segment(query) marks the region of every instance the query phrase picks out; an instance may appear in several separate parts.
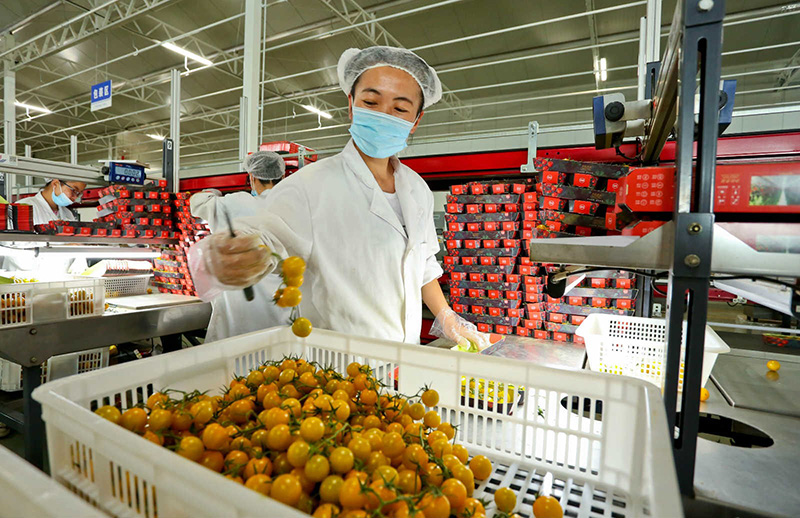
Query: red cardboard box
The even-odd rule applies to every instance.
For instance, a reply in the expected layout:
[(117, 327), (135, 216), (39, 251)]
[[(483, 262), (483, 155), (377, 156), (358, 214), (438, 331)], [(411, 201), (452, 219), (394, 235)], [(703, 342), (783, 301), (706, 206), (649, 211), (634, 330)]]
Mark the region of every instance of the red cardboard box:
[(538, 218), (538, 211), (532, 211), (528, 212), (523, 212), (523, 220), (526, 221), (530, 221), (535, 222)]
[(466, 207), (466, 212), (469, 214), (475, 214), (483, 212), (483, 206), (480, 204), (467, 204)]
[(523, 203), (528, 204), (528, 203), (532, 203), (534, 204), (538, 202), (538, 196), (536, 192), (527, 192), (523, 193)]
[(478, 183), (473, 183), (469, 185), (469, 187), (470, 193), (474, 195), (485, 194), (487, 193), (487, 190), (486, 185)]
[(484, 282), (484, 274), (480, 273), (469, 273), (469, 281), (472, 282)]
[(488, 298), (493, 299), (497, 299), (501, 298), (501, 291), (499, 290), (488, 290), (487, 294)]
[(491, 282), (493, 283), (502, 282), (501, 280), (502, 274), (490, 273), (486, 275), (486, 282)]
[(464, 240), (463, 243), (463, 247), (469, 249), (476, 249), (481, 248), (481, 240)]
[(531, 333), (531, 330), (525, 327), (515, 327), (515, 332), (518, 336), (529, 337)]
[(450, 272), (450, 277), (452, 281), (462, 281), (467, 279), (467, 273), (465, 272)]
[(511, 203), (506, 203), (502, 205), (503, 212), (518, 212), (519, 210), (519, 204)]
[(548, 321), (558, 323), (562, 323), (566, 322), (566, 315), (558, 313), (548, 313), (547, 317)]
[(521, 278), (521, 276), (517, 274), (507, 274), (509, 275), (505, 275), (505, 281), (511, 283), (519, 283)]
[(491, 316), (506, 316), (503, 314), (503, 310), (502, 308), (494, 307), (488, 307), (488, 314)]
[(520, 257), (520, 264), (523, 265), (532, 265), (532, 260), (528, 257), (522, 256), (524, 257)]
[(462, 288), (458, 288), (452, 287), (450, 289), (450, 296), (451, 298), (456, 297), (463, 297), (464, 295), (466, 290)]
[(543, 339), (545, 340), (550, 339), (550, 333), (547, 331), (538, 329), (540, 330), (534, 330), (534, 338), (539, 339)]
[(483, 209), (484, 212), (489, 213), (494, 213), (498, 212), (498, 210), (499, 204), (487, 203), (488, 204), (484, 204)]
[(619, 278), (615, 279), (615, 287), (618, 289), (632, 289), (633, 285), (633, 279), (629, 278)]
[(599, 203), (582, 200), (571, 200), (569, 203), (569, 208), (570, 212), (589, 215), (594, 215), (600, 207)]
[(462, 204), (452, 203), (448, 203), (445, 207), (447, 213), (462, 213), (464, 209), (464, 205)]
[(470, 298), (481, 298), (485, 297), (486, 292), (484, 291), (486, 290), (474, 289), (469, 289), (468, 292)]
[(496, 264), (496, 258), (491, 256), (483, 256), (479, 257), (479, 264), (482, 265), (492, 265)]
[(507, 314), (508, 317), (515, 318), (521, 318), (523, 315), (524, 310), (521, 308), (510, 308), (506, 310)]
[(502, 325), (495, 325), (494, 328), (495, 328), (495, 332), (499, 334), (511, 334), (511, 328), (510, 326)]
[(519, 248), (520, 246), (520, 240), (516, 239), (505, 239), (503, 240), (502, 241), (502, 248)]
[(615, 306), (619, 309), (632, 309), (635, 302), (631, 299), (616, 299), (615, 302)]
[(501, 194), (508, 193), (509, 191), (509, 185), (505, 183), (495, 183), (491, 185), (491, 190), (492, 194)]
[(511, 192), (518, 194), (522, 194), (526, 192), (527, 188), (525, 184), (515, 183), (511, 185)]
[(580, 236), (591, 236), (594, 230), (590, 227), (582, 226), (575, 226), (574, 229), (575, 234), (579, 235)]
[(471, 306), (471, 313), (474, 314), (485, 314), (485, 307), (483, 306)]
[(492, 326), (489, 324), (481, 323), (477, 323), (476, 326), (479, 332), (490, 333), (492, 330)]
[(528, 202), (530, 203), (526, 203), (522, 204), (522, 210), (526, 212), (536, 211), (538, 208), (538, 203), (532, 202)]
[(548, 170), (542, 172), (541, 182), (551, 184), (565, 184), (567, 180), (567, 174)]
[(520, 264), (517, 268), (518, 270), (518, 274), (523, 275), (531, 275), (531, 272), (533, 267), (529, 265), (524, 265)]
[(608, 287), (609, 279), (605, 278), (589, 278), (589, 283), (592, 288), (606, 288)]
[(593, 307), (601, 307), (601, 308), (609, 306), (611, 299), (609, 299), (602, 297), (591, 297), (590, 300), (590, 305)]
[(466, 227), (467, 231), (474, 232), (482, 231), (481, 230), (484, 226), (482, 223), (478, 222), (468, 222), (467, 224), (466, 222)]
[(521, 232), (521, 236), (522, 240), (527, 241), (528, 241), (534, 238), (533, 234), (534, 230), (522, 230)]
[(581, 187), (593, 189), (597, 185), (598, 179), (597, 177), (590, 174), (576, 173), (573, 179), (573, 185), (577, 187)]
[(483, 240), (483, 248), (500, 248), (501, 244), (499, 240)]
[(561, 211), (567, 208), (567, 200), (549, 197), (542, 197), (540, 201), (540, 207), (543, 209)]
[(450, 193), (454, 195), (462, 195), (467, 193), (467, 190), (465, 185), (459, 184), (455, 184), (450, 186)]
[(473, 265), (477, 265), (478, 263), (477, 257), (472, 256), (468, 256), (466, 257), (461, 257), (461, 264), (470, 266)]
[(546, 317), (546, 311), (535, 311), (530, 309), (531, 306), (534, 306), (534, 304), (528, 304), (527, 315), (529, 320), (534, 321), (543, 321)]
[(521, 292), (517, 291), (506, 291), (505, 294), (505, 298), (509, 300), (520, 300), (521, 296)]
[(453, 304), (452, 307), (453, 311), (457, 313), (463, 313), (467, 312), (468, 308), (468, 306), (467, 305), (459, 304)]
[(569, 338), (570, 335), (560, 332), (554, 332), (553, 335), (553, 340), (564, 342), (566, 342), (570, 341)]
[(611, 192), (618, 192), (619, 188), (621, 184), (621, 180), (619, 179), (608, 179), (606, 187), (606, 191)]
[(524, 297), (526, 302), (535, 303), (542, 302), (546, 296), (542, 293), (530, 292), (532, 291), (526, 291)]
[(497, 258), (497, 264), (500, 265), (506, 266), (513, 265), (514, 263), (515, 258), (513, 257), (502, 257), (502, 256)]
[(570, 323), (574, 325), (579, 325), (586, 319), (586, 315), (570, 315)]
[(540, 285), (544, 284), (544, 277), (530, 276), (525, 276), (524, 278), (524, 282), (526, 286), (529, 285)]
[(617, 192), (617, 204), (634, 212), (670, 212), (674, 211), (675, 175), (675, 167), (649, 167), (647, 168), (632, 168), (628, 176), (623, 178)]
[(585, 342), (584, 338), (576, 334), (573, 334), (572, 337), (572, 341), (575, 343), (581, 344), (585, 344)]
[(568, 304), (573, 305), (577, 305), (579, 306), (584, 304), (584, 302), (583, 297), (569, 296), (568, 299)]
[(457, 249), (462, 247), (462, 241), (460, 240), (446, 240), (445, 243), (447, 249)]

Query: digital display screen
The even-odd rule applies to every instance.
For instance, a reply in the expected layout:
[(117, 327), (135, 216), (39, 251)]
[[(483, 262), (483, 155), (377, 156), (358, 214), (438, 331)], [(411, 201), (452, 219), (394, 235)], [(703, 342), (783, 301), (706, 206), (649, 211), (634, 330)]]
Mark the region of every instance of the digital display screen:
[(143, 184), (146, 177), (143, 167), (131, 164), (115, 163), (112, 162), (109, 167), (109, 181), (113, 183), (124, 183)]

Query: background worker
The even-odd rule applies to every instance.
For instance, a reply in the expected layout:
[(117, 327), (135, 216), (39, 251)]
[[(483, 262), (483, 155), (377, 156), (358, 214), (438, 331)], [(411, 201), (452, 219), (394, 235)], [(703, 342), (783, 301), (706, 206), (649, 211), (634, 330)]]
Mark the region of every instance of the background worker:
[(437, 280), (443, 272), (435, 257), (439, 247), (433, 219), (433, 195), (423, 179), (394, 156), (406, 147), (408, 136), (416, 130), (424, 109), (441, 99), (441, 85), (435, 71), (420, 57), (406, 49), (379, 46), (361, 50), (352, 48), (343, 53), (338, 64), (339, 83), (348, 100), (352, 139), (341, 153), (302, 168), (276, 188), (263, 213), (237, 222), (240, 229), (253, 235), (232, 238), (221, 234), (195, 244), (190, 261), (197, 287), (211, 291), (214, 279), (229, 288), (252, 285), (277, 266), (277, 261), (263, 245), (274, 251), (281, 257), (300, 256), (307, 264), (301, 311), (317, 327), (353, 334), (419, 344), (423, 300), (436, 317), (434, 331), (462, 344), (473, 341), (481, 348), (489, 345), (488, 337), (450, 309)]
[[(193, 195), (190, 200), (191, 215), (207, 220), (212, 233), (226, 234), (229, 232), (228, 222), (238, 218), (253, 216), (264, 207), (274, 187), (285, 177), (285, 161), (276, 153), (268, 151), (259, 151), (247, 156), (243, 167), (249, 174), (250, 192), (235, 192), (224, 196), (217, 190), (207, 190)], [(212, 300), (212, 313), (206, 336), (206, 343), (275, 326), (288, 324), (290, 308), (281, 308), (273, 304), (272, 299), (281, 282), (281, 277), (275, 273), (266, 276), (253, 287), (255, 298), (248, 302), (241, 290), (224, 291)]]

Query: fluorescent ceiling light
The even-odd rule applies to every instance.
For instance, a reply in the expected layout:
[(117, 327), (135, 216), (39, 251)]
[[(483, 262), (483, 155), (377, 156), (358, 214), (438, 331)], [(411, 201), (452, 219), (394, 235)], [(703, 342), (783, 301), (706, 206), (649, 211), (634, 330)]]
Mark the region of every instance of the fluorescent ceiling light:
[(163, 42), (161, 45), (165, 48), (182, 55), (188, 58), (208, 66), (213, 66), (214, 63), (208, 59), (192, 52), (182, 48), (172, 43), (168, 42)]
[(606, 58), (600, 58), (599, 62), (595, 62), (595, 76), (597, 81), (607, 81), (607, 62)]
[(311, 105), (303, 105), (304, 108), (309, 111), (322, 117), (327, 119), (331, 119), (332, 115), (327, 112), (321, 110)]
[(15, 105), (22, 108), (25, 108), (26, 110), (35, 111), (43, 113), (53, 113), (48, 109), (43, 107), (39, 107), (22, 103), (18, 101), (15, 101)]
[(150, 138), (155, 140), (162, 141), (165, 139), (165, 136), (160, 135), (156, 134), (146, 134), (146, 136)]

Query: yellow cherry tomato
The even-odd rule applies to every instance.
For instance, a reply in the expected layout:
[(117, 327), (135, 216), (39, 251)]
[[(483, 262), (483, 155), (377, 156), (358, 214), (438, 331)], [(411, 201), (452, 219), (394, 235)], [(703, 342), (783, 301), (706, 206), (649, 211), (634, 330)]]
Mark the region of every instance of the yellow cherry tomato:
[(700, 391), (700, 401), (705, 401), (709, 399), (710, 395), (709, 391), (705, 388), (703, 386)]
[(307, 319), (302, 317), (295, 320), (292, 325), (292, 330), (295, 335), (299, 337), (305, 337), (309, 336), (312, 330), (312, 323)]
[(767, 368), (771, 371), (772, 371), (776, 372), (780, 370), (781, 366), (780, 362), (779, 362), (775, 360), (771, 360), (767, 362)]

